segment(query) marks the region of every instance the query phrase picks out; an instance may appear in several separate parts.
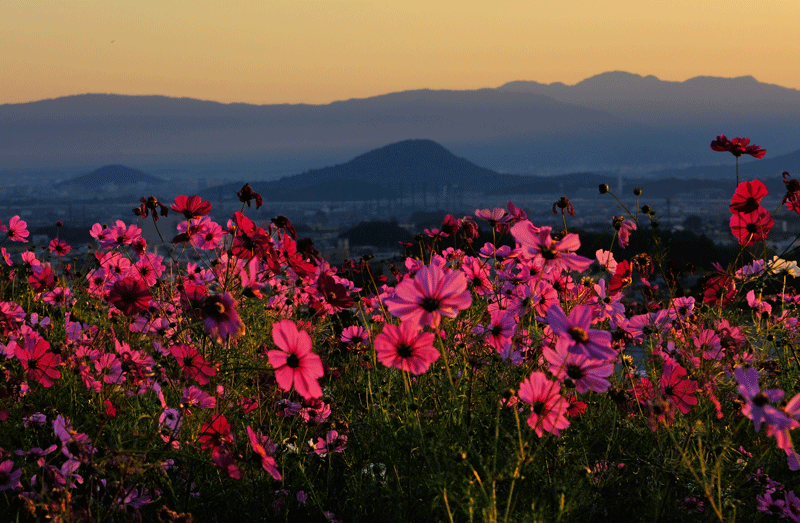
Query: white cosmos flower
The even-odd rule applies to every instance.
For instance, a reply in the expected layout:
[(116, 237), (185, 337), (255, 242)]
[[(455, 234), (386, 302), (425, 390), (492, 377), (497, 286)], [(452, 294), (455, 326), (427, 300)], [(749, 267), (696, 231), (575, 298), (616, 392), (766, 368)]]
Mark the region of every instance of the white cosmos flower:
[(769, 267), (770, 272), (776, 274), (783, 273), (795, 277), (800, 276), (800, 269), (796, 261), (788, 261), (778, 257), (779, 256), (774, 256)]

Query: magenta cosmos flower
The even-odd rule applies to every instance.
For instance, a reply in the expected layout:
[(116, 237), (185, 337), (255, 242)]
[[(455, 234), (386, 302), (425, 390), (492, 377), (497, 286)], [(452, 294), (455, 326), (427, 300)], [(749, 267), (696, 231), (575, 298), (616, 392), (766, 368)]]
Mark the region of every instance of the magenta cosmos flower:
[(577, 234), (568, 234), (558, 241), (554, 241), (551, 236), (551, 227), (546, 227), (537, 228), (527, 220), (516, 223), (511, 229), (511, 233), (519, 244), (520, 255), (533, 261), (543, 272), (559, 274), (566, 269), (583, 272), (592, 264), (592, 260), (578, 255), (574, 252), (580, 247), (580, 242)]
[(736, 236), (740, 244), (745, 247), (755, 244), (757, 242), (766, 240), (768, 234), (775, 223), (773, 217), (765, 208), (759, 206), (758, 209), (750, 213), (734, 213), (730, 219), (730, 225), (732, 233)]
[(322, 390), (317, 381), (324, 373), (321, 358), (311, 351), (312, 345), (310, 337), (305, 331), (298, 331), (295, 323), (290, 320), (283, 320), (273, 324), (272, 337), (279, 350), (268, 350), (269, 363), (275, 370), (276, 379), (281, 389), (287, 391), (294, 387), (305, 399), (319, 398), (323, 395)]
[(424, 266), (418, 270), (413, 278), (407, 277), (396, 287), (395, 294), (385, 300), (389, 312), (404, 322), (412, 322), (421, 327), (427, 325), (434, 327), (438, 326), (442, 316), (453, 318), (457, 316), (460, 310), (466, 309), (472, 304), (472, 299), (467, 287), (467, 281), (465, 275), (459, 271), (446, 272), (438, 266)]
[(520, 399), (532, 405), (532, 411), (527, 421), (530, 427), (536, 432), (537, 436), (541, 437), (545, 431), (550, 432), (560, 437), (560, 430), (569, 427), (569, 422), (565, 416), (569, 406), (567, 400), (560, 395), (560, 385), (556, 382), (547, 379), (544, 373), (540, 371), (535, 371), (521, 383), (518, 395)]
[(202, 200), (199, 196), (195, 195), (188, 197), (185, 195), (178, 195), (171, 207), (174, 211), (182, 213), (186, 218), (187, 220), (208, 215), (212, 207), (210, 202)]
[(29, 232), (27, 229), (27, 223), (23, 221), (18, 215), (11, 218), (9, 222), (8, 229), (7, 238), (13, 241), (24, 242), (28, 242), (27, 237), (29, 236)]
[(769, 193), (766, 187), (760, 180), (754, 180), (740, 183), (737, 188), (732, 198), (729, 208), (734, 213), (750, 213), (759, 209), (761, 200)]
[(29, 380), (38, 382), (45, 388), (50, 387), (62, 376), (58, 368), (61, 362), (60, 355), (50, 351), (50, 344), (43, 338), (34, 334), (25, 337), (23, 344), (19, 346), (18, 342), (11, 342), (15, 345), (14, 350), (14, 354), (21, 363)]
[(378, 358), (384, 365), (407, 371), (413, 374), (423, 374), (429, 367), (440, 355), (439, 351), (432, 346), (435, 338), (433, 333), (420, 332), (419, 328), (414, 322), (404, 321), (399, 327), (389, 324), (385, 325), (382, 332), (377, 336), (374, 343)]

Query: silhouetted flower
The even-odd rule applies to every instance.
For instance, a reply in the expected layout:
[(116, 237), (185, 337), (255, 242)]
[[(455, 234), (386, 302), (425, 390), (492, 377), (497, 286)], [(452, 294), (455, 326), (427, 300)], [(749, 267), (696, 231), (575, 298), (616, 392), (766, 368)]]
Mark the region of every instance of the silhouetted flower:
[(764, 157), (767, 151), (756, 145), (749, 145), (749, 138), (735, 138), (732, 140), (727, 139), (725, 135), (719, 135), (716, 140), (712, 141), (710, 146), (712, 150), (719, 152), (729, 152), (738, 157), (746, 154), (754, 157), (760, 159)]
[(250, 184), (245, 184), (241, 190), (237, 194), (240, 202), (247, 203), (249, 208), (251, 200), (255, 199), (256, 203), (256, 209), (258, 209), (262, 206), (263, 202), (261, 195), (255, 192), (249, 185)]

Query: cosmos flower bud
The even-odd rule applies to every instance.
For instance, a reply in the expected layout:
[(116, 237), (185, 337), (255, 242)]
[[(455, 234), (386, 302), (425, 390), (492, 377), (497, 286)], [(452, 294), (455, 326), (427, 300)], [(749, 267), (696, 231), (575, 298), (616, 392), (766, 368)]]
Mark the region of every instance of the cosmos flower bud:
[(599, 190), (600, 194), (605, 194), (609, 192), (609, 188), (608, 184), (600, 184), (599, 186)]

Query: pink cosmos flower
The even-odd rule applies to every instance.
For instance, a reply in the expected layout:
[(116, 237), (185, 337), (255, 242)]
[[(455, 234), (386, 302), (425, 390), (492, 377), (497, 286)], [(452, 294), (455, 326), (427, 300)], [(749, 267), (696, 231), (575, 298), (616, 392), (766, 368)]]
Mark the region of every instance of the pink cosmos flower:
[(732, 277), (726, 273), (720, 273), (709, 278), (705, 285), (704, 292), (703, 303), (725, 307), (732, 302), (736, 294), (736, 286)]
[(219, 224), (209, 221), (205, 225), (197, 234), (193, 236), (191, 241), (192, 245), (204, 250), (216, 249), (220, 244), (226, 232)]
[(28, 282), (35, 293), (41, 293), (56, 287), (56, 277), (54, 272), (49, 265), (33, 265), (31, 268), (31, 274), (28, 278)]
[[(341, 435), (335, 430), (330, 430), (324, 439), (320, 437), (314, 445), (314, 452), (321, 457), (325, 457), (329, 454), (343, 452), (346, 448), (346, 444), (348, 437), (345, 435)], [(313, 444), (313, 441), (308, 442)]]
[(195, 195), (188, 197), (185, 195), (178, 195), (171, 207), (174, 211), (182, 213), (186, 218), (187, 220), (208, 215), (212, 207), (210, 202), (202, 200), (200, 196)]
[(700, 351), (702, 351), (703, 359), (716, 360), (720, 360), (724, 355), (719, 337), (715, 331), (710, 329), (701, 329), (692, 339), (694, 346)]
[(180, 344), (170, 348), (170, 354), (177, 359), (183, 373), (186, 378), (196, 380), (198, 384), (203, 385), (207, 384), (216, 373), (214, 367), (206, 361), (196, 348), (186, 344)]
[(760, 431), (762, 422), (772, 426), (773, 430), (792, 426), (792, 420), (777, 408), (770, 404), (779, 400), (783, 397), (785, 391), (778, 389), (770, 389), (762, 391), (759, 385), (758, 371), (754, 368), (744, 369), (737, 367), (735, 371), (735, 376), (739, 384), (738, 391), (746, 403), (742, 410), (743, 415), (753, 420), (756, 432)]
[(613, 274), (616, 272), (617, 263), (611, 251), (606, 251), (602, 249), (596, 250), (596, 260), (600, 265), (601, 269), (610, 273)]
[(614, 364), (608, 360), (593, 359), (581, 354), (574, 354), (568, 351), (564, 344), (556, 346), (555, 350), (550, 348), (545, 348), (542, 354), (550, 365), (549, 369), (552, 374), (563, 382), (569, 379), (575, 386), (578, 393), (592, 391), (601, 393), (606, 391), (610, 386), (608, 379), (614, 369)]
[(275, 377), (281, 389), (287, 391), (294, 387), (305, 399), (319, 398), (324, 394), (317, 381), (324, 373), (321, 358), (311, 351), (312, 347), (311, 339), (307, 332), (298, 330), (294, 322), (290, 320), (284, 320), (273, 324), (272, 333), (273, 340), (279, 349), (267, 351), (270, 365), (275, 369)]
[(260, 430), (257, 432), (247, 425), (247, 432), (250, 443), (254, 453), (261, 459), (262, 468), (266, 471), (276, 480), (281, 480), (282, 476), (278, 470), (276, 461), (273, 456), (276, 450), (276, 446), (272, 442), (269, 437), (263, 435)]
[(593, 307), (588, 305), (581, 305), (575, 306), (567, 317), (558, 305), (554, 305), (548, 311), (545, 319), (551, 328), (554, 334), (558, 336), (556, 343), (556, 349), (563, 347), (575, 354), (581, 354), (597, 360), (611, 360), (617, 358), (617, 353), (611, 346), (611, 333), (607, 331), (597, 330), (591, 328), (593, 312)]
[(127, 225), (121, 220), (117, 220), (116, 225), (105, 230), (99, 239), (101, 248), (111, 248), (126, 245), (132, 245), (137, 241), (141, 239), (141, 228), (133, 224)]
[(687, 414), (691, 409), (692, 406), (697, 404), (697, 398), (691, 395), (698, 390), (696, 381), (685, 379), (687, 375), (686, 369), (679, 365), (670, 363), (664, 366), (662, 375), (660, 381), (660, 387), (663, 396), (671, 401), (683, 414)]
[(71, 250), (71, 246), (69, 245), (63, 240), (57, 238), (50, 241), (48, 246), (48, 250), (53, 253), (60, 257), (68, 254)]
[(492, 228), (502, 228), (511, 221), (513, 217), (503, 208), (495, 208), (491, 210), (487, 209), (479, 210), (481, 209), (476, 209), (475, 214), (478, 218), (488, 221)]
[(404, 321), (399, 327), (389, 324), (385, 325), (382, 332), (377, 336), (374, 343), (378, 358), (386, 366), (408, 371), (414, 374), (423, 374), (440, 355), (439, 351), (432, 346), (436, 335), (432, 333), (422, 332), (414, 322)]
[(446, 272), (439, 267), (434, 265), (420, 267), (413, 279), (407, 277), (397, 285), (394, 295), (384, 300), (390, 313), (403, 321), (416, 323), (420, 327), (425, 326), (438, 327), (442, 316), (453, 318), (457, 316), (460, 310), (466, 309), (472, 304), (472, 298), (467, 288), (467, 282), (463, 272), (457, 271)]
[(29, 235), (27, 228), (27, 223), (24, 221), (17, 215), (10, 219), (8, 229), (7, 238), (13, 241), (23, 242), (27, 243), (29, 241), (26, 239)]
[(370, 331), (362, 326), (349, 326), (342, 330), (342, 334), (340, 340), (343, 343), (355, 347), (364, 344), (368, 344), (370, 339)]
[(543, 272), (558, 274), (565, 270), (586, 271), (593, 261), (574, 253), (581, 245), (577, 234), (568, 234), (558, 241), (554, 241), (551, 236), (551, 227), (536, 228), (527, 220), (516, 223), (511, 229), (511, 233), (519, 245), (520, 255), (534, 260)]
[[(36, 381), (46, 388), (54, 385), (56, 379), (60, 378), (61, 374), (58, 367), (61, 362), (60, 355), (54, 353), (49, 351), (50, 345), (45, 339), (35, 334), (25, 337), (23, 345), (19, 346), (16, 342), (11, 342), (15, 345), (14, 353), (17, 358), (21, 362), (29, 380)], [(8, 344), (10, 349), (11, 343)]]
[(103, 376), (103, 382), (111, 384), (120, 384), (125, 381), (125, 378), (122, 365), (122, 361), (115, 355), (110, 353), (104, 353), (99, 359), (94, 362), (95, 369), (99, 374)]
[(187, 388), (183, 388), (180, 404), (181, 408), (188, 410), (196, 406), (201, 408), (212, 409), (216, 406), (216, 397), (213, 396), (207, 393), (195, 385), (192, 385)]
[(532, 410), (527, 422), (540, 438), (546, 430), (560, 437), (560, 430), (569, 427), (569, 422), (565, 416), (570, 405), (560, 394), (560, 387), (558, 383), (547, 379), (544, 373), (540, 371), (535, 371), (521, 383), (518, 394), (520, 399), (532, 405)]
[(499, 309), (491, 313), (489, 325), (485, 326), (481, 325), (477, 325), (473, 331), (476, 335), (483, 336), (487, 343), (499, 353), (502, 353), (510, 347), (512, 338), (516, 330), (517, 324), (513, 314), (505, 310)]
[(617, 234), (618, 243), (620, 247), (625, 248), (629, 245), (630, 232), (637, 230), (637, 226), (635, 222), (626, 219), (621, 222), (618, 229)]

